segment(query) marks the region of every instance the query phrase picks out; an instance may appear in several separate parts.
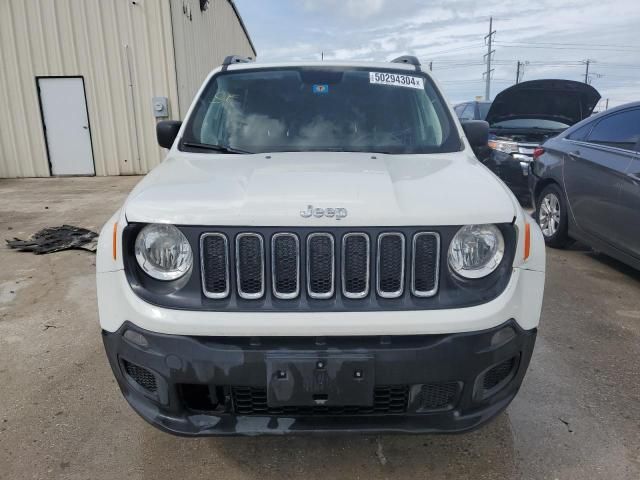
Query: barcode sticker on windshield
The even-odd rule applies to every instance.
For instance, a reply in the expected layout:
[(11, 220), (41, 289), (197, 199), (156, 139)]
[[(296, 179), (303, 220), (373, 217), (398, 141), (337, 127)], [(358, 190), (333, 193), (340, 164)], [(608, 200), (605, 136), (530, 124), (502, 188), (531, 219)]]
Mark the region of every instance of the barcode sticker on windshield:
[(370, 84), (378, 84), (394, 86), (398, 86), (419, 89), (424, 89), (424, 79), (421, 77), (392, 73), (374, 72), (370, 72)]

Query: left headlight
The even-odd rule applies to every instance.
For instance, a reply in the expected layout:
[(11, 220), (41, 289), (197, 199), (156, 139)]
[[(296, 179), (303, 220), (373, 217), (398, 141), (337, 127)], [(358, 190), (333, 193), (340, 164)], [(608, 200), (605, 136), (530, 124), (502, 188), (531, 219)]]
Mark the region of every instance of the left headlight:
[(164, 224), (148, 224), (138, 233), (135, 244), (135, 256), (140, 267), (149, 275), (158, 280), (166, 281), (175, 280), (185, 275), (193, 265), (193, 256), (191, 247), (187, 239), (178, 228), (172, 225)]
[(518, 153), (519, 149), (518, 148), (518, 144), (514, 142), (499, 140), (489, 140), (488, 145), (491, 149), (499, 151), (507, 154)]
[(503, 235), (497, 226), (490, 224), (483, 225), (468, 225), (460, 228), (450, 243), (448, 254), (449, 267), (457, 274), (468, 279), (475, 279), (485, 277), (497, 269), (501, 262), (505, 252), (505, 243)]

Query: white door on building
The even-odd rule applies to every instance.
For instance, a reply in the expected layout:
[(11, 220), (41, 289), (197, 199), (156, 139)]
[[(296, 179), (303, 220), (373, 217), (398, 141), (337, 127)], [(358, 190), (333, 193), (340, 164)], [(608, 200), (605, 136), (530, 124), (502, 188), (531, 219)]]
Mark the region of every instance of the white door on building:
[(45, 133), (52, 175), (94, 175), (95, 171), (83, 79), (76, 77), (63, 77), (38, 78), (38, 86), (45, 129)]

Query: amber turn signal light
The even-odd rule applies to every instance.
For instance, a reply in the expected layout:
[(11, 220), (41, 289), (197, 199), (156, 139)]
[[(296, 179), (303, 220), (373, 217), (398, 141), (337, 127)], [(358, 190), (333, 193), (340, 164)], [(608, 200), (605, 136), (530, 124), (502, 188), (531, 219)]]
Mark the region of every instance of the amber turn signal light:
[(112, 252), (113, 258), (115, 261), (117, 257), (117, 222), (115, 222), (113, 228), (112, 248)]

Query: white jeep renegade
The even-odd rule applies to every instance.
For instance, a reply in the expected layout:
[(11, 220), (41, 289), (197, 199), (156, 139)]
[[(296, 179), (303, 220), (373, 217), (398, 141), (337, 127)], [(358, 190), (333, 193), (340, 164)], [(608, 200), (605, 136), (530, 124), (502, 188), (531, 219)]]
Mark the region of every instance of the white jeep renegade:
[(503, 183), (475, 159), (470, 146), (487, 143), (488, 128), (485, 122), (458, 123), (434, 81), (414, 57), (402, 57), (390, 63), (335, 63), (257, 64), (238, 57), (230, 57), (206, 79), (183, 123), (172, 121), (158, 123), (158, 143), (170, 149), (167, 159), (140, 182), (100, 234), (97, 264), (99, 312), (104, 344), (113, 371), (126, 400), (147, 421), (168, 432), (185, 435), (272, 434), (319, 431), (458, 432), (475, 428), (504, 410), (519, 390), (533, 351), (543, 294), (545, 262), (542, 234)]

